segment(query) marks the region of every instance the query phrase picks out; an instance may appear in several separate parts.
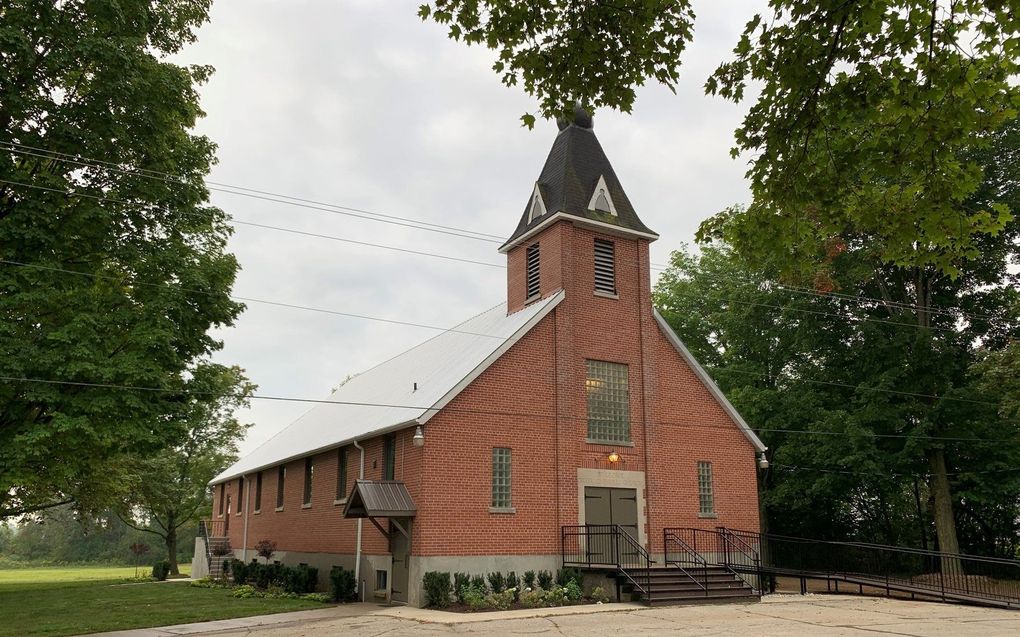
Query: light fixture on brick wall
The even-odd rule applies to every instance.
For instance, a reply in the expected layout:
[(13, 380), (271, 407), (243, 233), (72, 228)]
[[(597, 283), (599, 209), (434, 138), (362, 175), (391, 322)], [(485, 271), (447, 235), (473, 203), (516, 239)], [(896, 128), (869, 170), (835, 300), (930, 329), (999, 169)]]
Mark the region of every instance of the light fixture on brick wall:
[(415, 430), (412, 440), (413, 445), (417, 447), (423, 447), (425, 442), (422, 426), (418, 425)]
[(615, 451), (610, 452), (607, 458), (610, 463), (614, 464), (620, 461), (620, 454)]
[(761, 452), (758, 459), (758, 468), (764, 470), (769, 468), (769, 462), (766, 456), (765, 452)]

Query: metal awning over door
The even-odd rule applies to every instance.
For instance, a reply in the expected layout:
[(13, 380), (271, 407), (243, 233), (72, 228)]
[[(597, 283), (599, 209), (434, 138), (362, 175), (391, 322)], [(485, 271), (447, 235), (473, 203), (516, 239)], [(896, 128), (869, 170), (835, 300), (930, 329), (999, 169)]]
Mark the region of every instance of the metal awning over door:
[(410, 518), (416, 516), (416, 507), (404, 483), (400, 481), (386, 480), (375, 481), (367, 480), (357, 480), (344, 508), (344, 518), (367, 518), (386, 536), (390, 535), (375, 518), (388, 518), (401, 533), (408, 535), (404, 527), (395, 518)]

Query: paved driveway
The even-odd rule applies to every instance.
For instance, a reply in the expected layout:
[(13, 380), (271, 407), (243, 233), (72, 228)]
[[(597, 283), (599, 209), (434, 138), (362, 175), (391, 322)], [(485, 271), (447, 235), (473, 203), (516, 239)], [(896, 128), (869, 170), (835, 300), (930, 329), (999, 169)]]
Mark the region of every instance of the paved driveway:
[(850, 596), (816, 595), (774, 595), (754, 604), (646, 608), (627, 605), (614, 611), (610, 607), (600, 608), (603, 612), (577, 614), (578, 608), (561, 609), (575, 613), (541, 617), (509, 618), (503, 613), (463, 615), (404, 608), (372, 608), (356, 616), (334, 618), (230, 632), (217, 632), (217, 637), (296, 637), (334, 635), (373, 637), (397, 637), (408, 635), (540, 635), (628, 637), (632, 635), (653, 635), (770, 637), (857, 636), (899, 635), (913, 637), (945, 636), (950, 637), (988, 637), (1020, 634), (1020, 611), (1006, 611), (942, 604)]

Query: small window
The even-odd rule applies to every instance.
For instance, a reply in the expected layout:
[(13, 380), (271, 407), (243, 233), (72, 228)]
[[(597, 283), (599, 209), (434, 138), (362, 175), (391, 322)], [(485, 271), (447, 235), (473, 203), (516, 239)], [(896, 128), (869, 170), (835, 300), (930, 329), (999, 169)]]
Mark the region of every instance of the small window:
[(262, 488), (262, 483), (263, 473), (259, 471), (256, 475), (255, 495), (254, 510), (255, 512), (259, 512), (261, 510)]
[(303, 504), (306, 505), (310, 505), (312, 498), (312, 489), (314, 469), (314, 465), (311, 458), (306, 458), (305, 462), (304, 479)]
[(335, 499), (339, 501), (347, 497), (347, 447), (341, 447), (337, 453), (337, 475)]
[(539, 244), (537, 243), (528, 247), (526, 251), (526, 298), (530, 298), (537, 297), (540, 293), (540, 257)]
[(394, 480), (395, 470), (396, 439), (394, 434), (389, 434), (384, 437), (384, 452), (383, 459), (384, 471), (383, 480)]
[(623, 364), (592, 360), (586, 360), (586, 389), (588, 416), (588, 440), (600, 442), (630, 442), (629, 393), (628, 366)]
[(286, 467), (281, 465), (278, 469), (278, 483), (277, 490), (276, 509), (282, 509), (284, 505), (284, 493), (286, 474)]
[(376, 591), (383, 591), (388, 590), (387, 571), (378, 570), (380, 571), (376, 571)]
[(699, 508), (699, 513), (703, 515), (711, 515), (715, 513), (714, 504), (712, 465), (710, 462), (700, 461), (698, 465)]
[(600, 188), (596, 191), (593, 209), (597, 211), (612, 213), (612, 210), (607, 196), (607, 192), (605, 188)]
[(536, 184), (528, 209), (528, 215), (529, 223), (534, 220), (539, 218), (544, 215), (546, 211), (539, 187)]
[(615, 244), (611, 241), (600, 239), (594, 239), (594, 287), (596, 291), (611, 294), (616, 294), (615, 275)]
[(492, 453), (492, 497), (491, 504), (492, 508), (507, 509), (511, 508), (511, 448), (493, 448)]
[(222, 517), (224, 513), (225, 499), (225, 491), (226, 483), (221, 483), (220, 488), (219, 502), (218, 509), (218, 515)]
[(243, 476), (237, 479), (237, 514), (241, 514), (243, 512), (244, 502), (244, 478)]

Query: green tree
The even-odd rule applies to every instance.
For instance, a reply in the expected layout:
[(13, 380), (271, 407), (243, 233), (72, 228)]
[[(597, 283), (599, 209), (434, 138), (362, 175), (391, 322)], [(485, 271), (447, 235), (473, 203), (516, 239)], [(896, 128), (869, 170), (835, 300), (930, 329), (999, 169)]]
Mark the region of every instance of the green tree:
[[(175, 442), (178, 431), (164, 423), (180, 409), (187, 380), (220, 345), (209, 329), (231, 325), (243, 308), (228, 297), (239, 265), (224, 249), (230, 231), (222, 211), (210, 206), (203, 180), (215, 158), (212, 142), (190, 132), (201, 112), (195, 87), (212, 73), (209, 67), (184, 67), (167, 60), (195, 38), (195, 29), (207, 19), (209, 0), (73, 0), (68, 2), (13, 0), (0, 9), (0, 311), (0, 519), (70, 502), (83, 511), (99, 511), (119, 499), (131, 476), (126, 471), (134, 454), (152, 453)], [(21, 379), (149, 387), (166, 391), (143, 391), (16, 380)], [(183, 176), (180, 180), (150, 179), (149, 169)], [(104, 166), (78, 157), (103, 160)]]
[(130, 497), (125, 504), (122, 517), (128, 524), (162, 539), (171, 565), (171, 574), (178, 574), (178, 534), (182, 528), (195, 525), (200, 513), (209, 511), (211, 504), (208, 482), (236, 459), (237, 445), (243, 438), (248, 427), (238, 421), (234, 414), (237, 409), (246, 406), (255, 386), (247, 381), (240, 369), (206, 365), (188, 382), (192, 396), (172, 418), (186, 432), (170, 449), (136, 460), (133, 469), (136, 480)]

